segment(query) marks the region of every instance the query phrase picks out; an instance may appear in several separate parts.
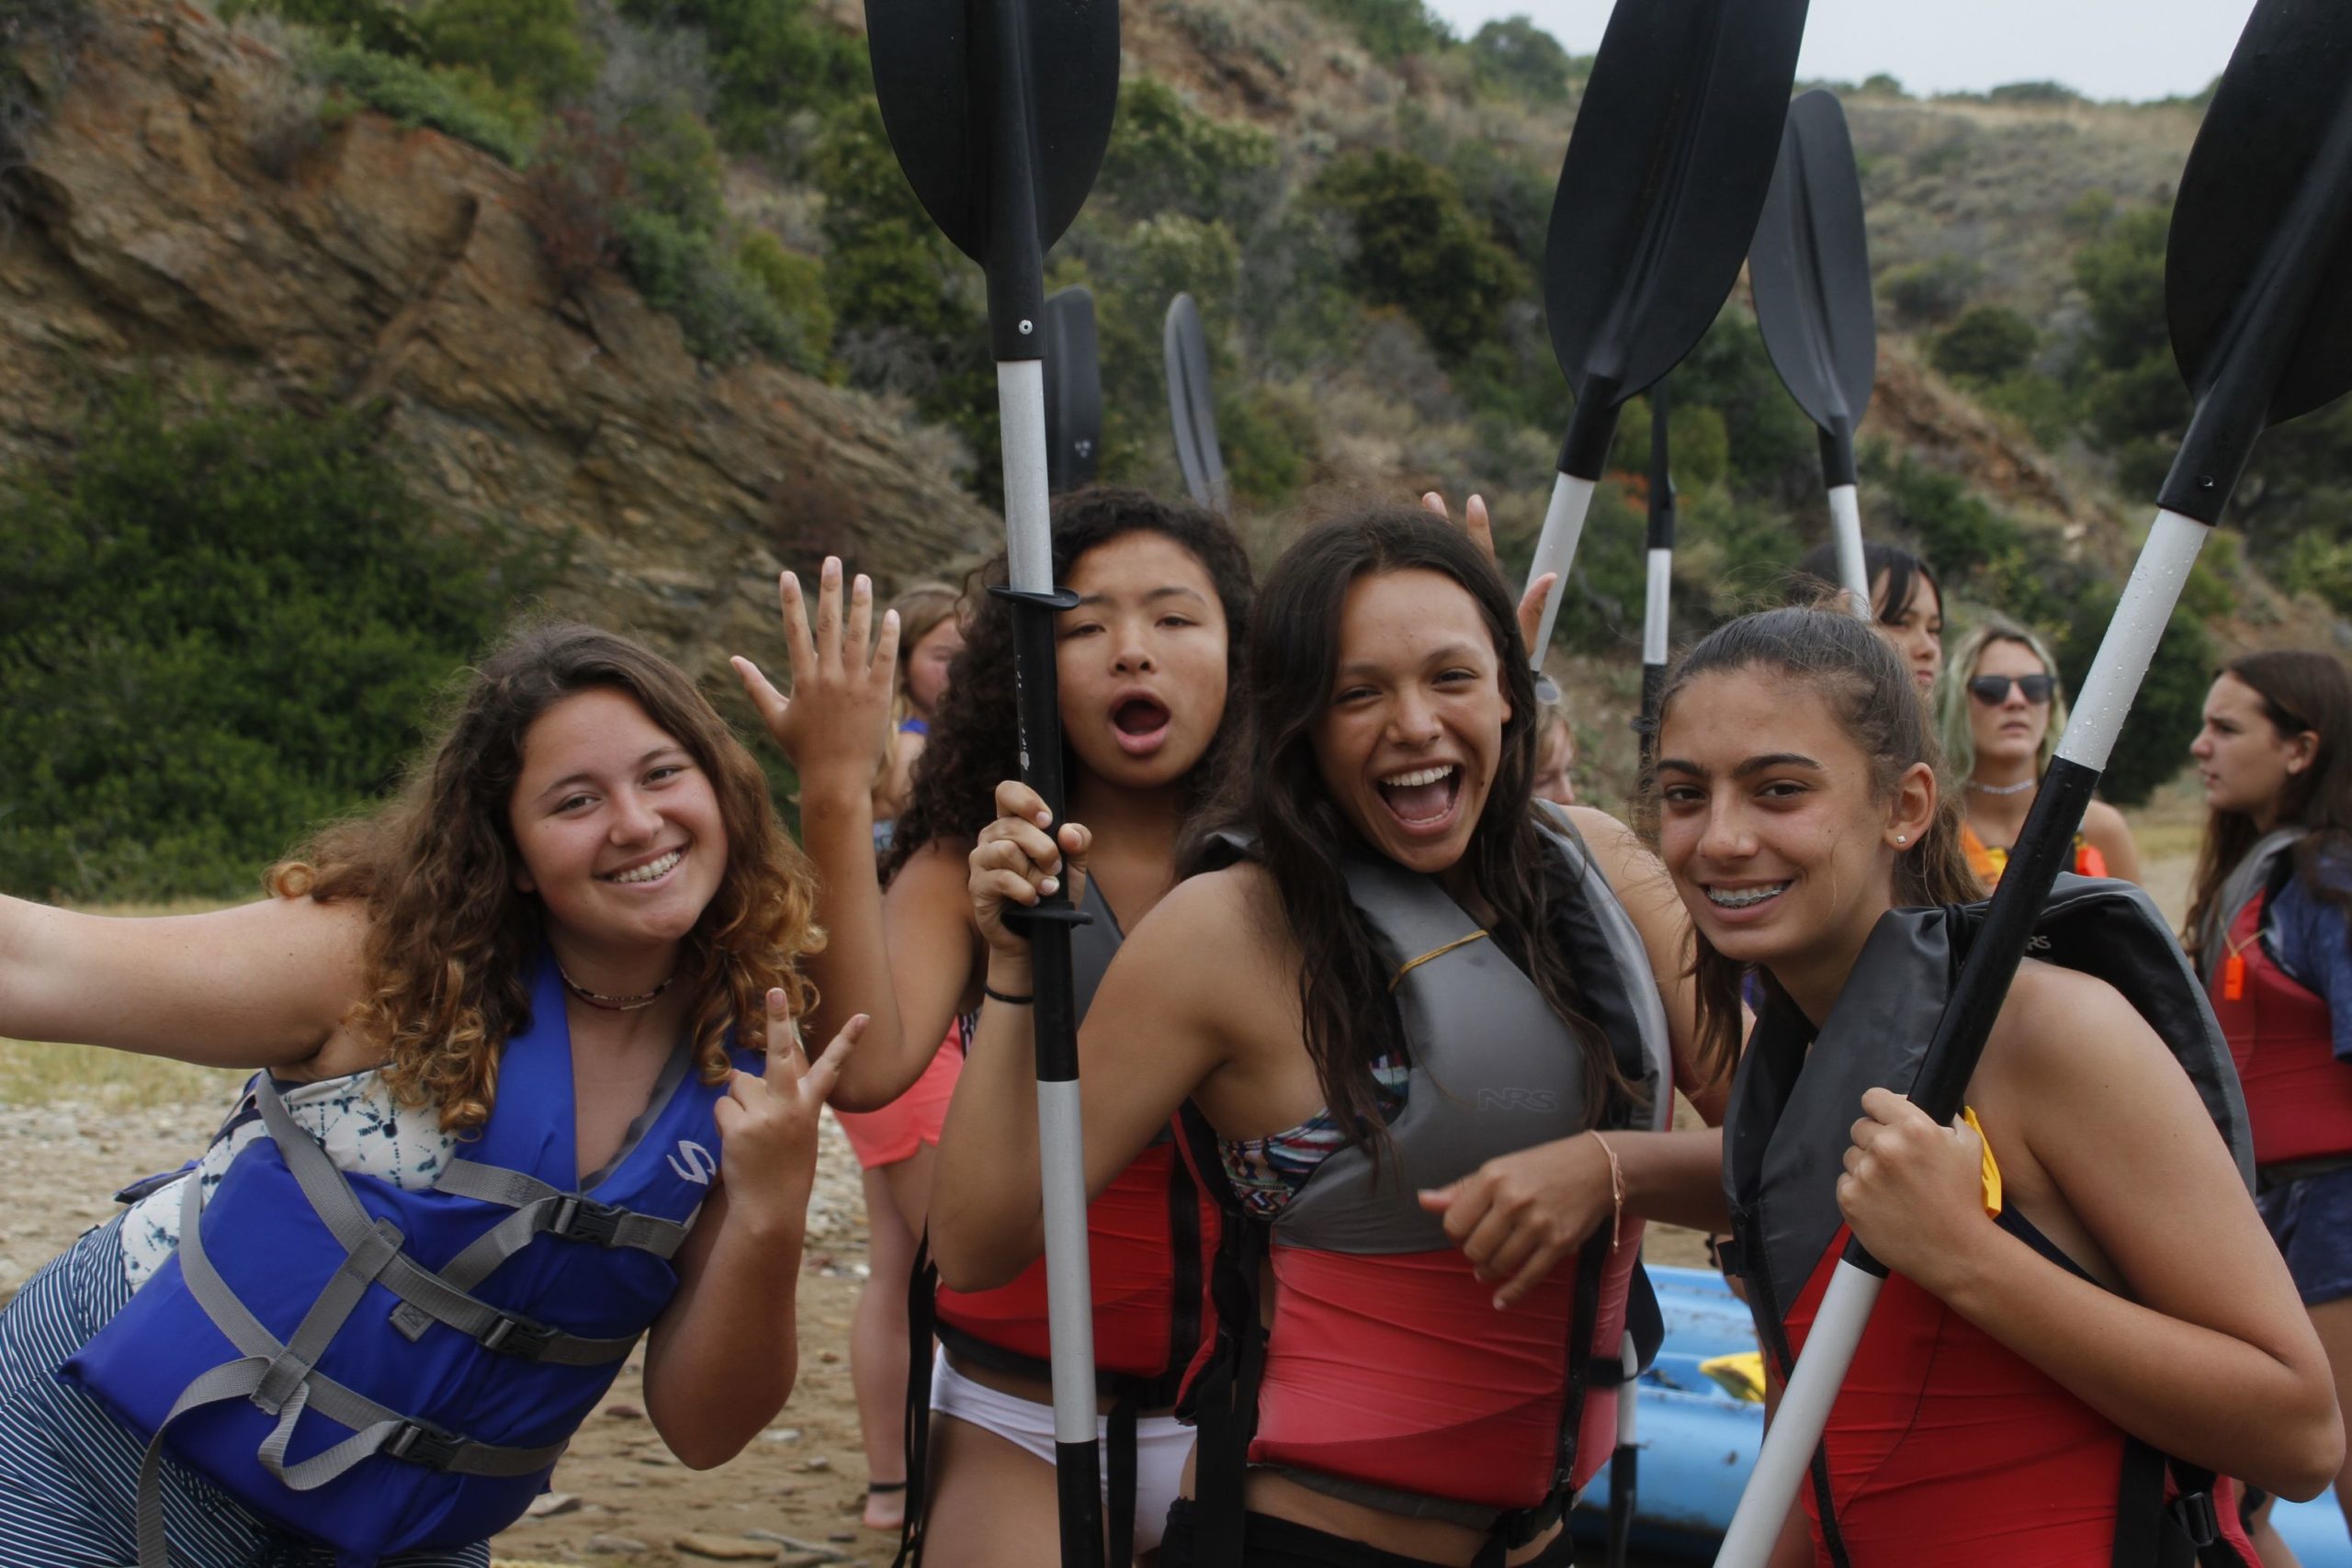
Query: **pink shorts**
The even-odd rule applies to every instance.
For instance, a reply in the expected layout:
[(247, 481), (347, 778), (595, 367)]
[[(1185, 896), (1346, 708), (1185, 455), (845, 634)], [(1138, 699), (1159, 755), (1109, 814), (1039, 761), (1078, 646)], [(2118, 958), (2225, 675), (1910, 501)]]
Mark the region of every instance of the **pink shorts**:
[(964, 1059), (961, 1021), (950, 1026), (949, 1032), (922, 1075), (899, 1097), (875, 1112), (835, 1112), (863, 1169), (873, 1170), (910, 1159), (923, 1144), (936, 1146)]

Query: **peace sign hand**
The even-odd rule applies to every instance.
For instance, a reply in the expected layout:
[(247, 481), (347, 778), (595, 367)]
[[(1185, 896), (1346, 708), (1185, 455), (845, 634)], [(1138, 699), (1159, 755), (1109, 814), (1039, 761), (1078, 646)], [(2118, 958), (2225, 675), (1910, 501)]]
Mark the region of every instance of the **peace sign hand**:
[(738, 656), (730, 661), (772, 736), (800, 775), (804, 785), (838, 785), (862, 795), (869, 790), (887, 753), (899, 630), (896, 611), (886, 612), (874, 637), (872, 583), (862, 572), (852, 582), (844, 615), (842, 561), (830, 556), (824, 562), (813, 626), (796, 574), (785, 571), (779, 580), (779, 596), (790, 666), (790, 696), (779, 693), (751, 660)]
[(766, 1076), (733, 1072), (726, 1094), (714, 1106), (714, 1117), (721, 1140), (721, 1169), (733, 1211), (796, 1230), (803, 1224), (815, 1170), (820, 1111), (835, 1086), (847, 1056), (867, 1026), (867, 1014), (854, 1015), (814, 1063), (807, 1063), (782, 988), (772, 988), (766, 995)]
[[(1541, 626), (1544, 604), (1558, 574), (1546, 572), (1529, 584), (1516, 609), (1524, 645), (1532, 649)], [(1472, 494), (1465, 506), (1463, 532), (1488, 560), (1499, 566), (1486, 502), (1481, 495)], [(1452, 521), (1443, 495), (1432, 491), (1422, 495), (1422, 507), (1442, 520)]]

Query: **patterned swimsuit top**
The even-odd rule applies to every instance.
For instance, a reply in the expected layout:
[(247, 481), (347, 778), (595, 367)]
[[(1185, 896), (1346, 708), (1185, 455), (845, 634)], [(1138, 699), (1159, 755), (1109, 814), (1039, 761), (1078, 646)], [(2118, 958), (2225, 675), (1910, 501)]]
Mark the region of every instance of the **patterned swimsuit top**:
[[(1258, 1220), (1271, 1223), (1320, 1166), (1348, 1142), (1335, 1114), (1327, 1109), (1291, 1128), (1262, 1138), (1218, 1139), (1219, 1156), (1226, 1175), (1244, 1212)], [(1410, 1068), (1393, 1055), (1385, 1053), (1373, 1062), (1376, 1106), (1384, 1122), (1393, 1121), (1405, 1106)]]
[[(343, 1170), (377, 1177), (407, 1190), (430, 1190), (456, 1152), (458, 1135), (441, 1131), (437, 1108), (396, 1103), (379, 1069), (371, 1069), (301, 1084), (275, 1080), (296, 1122), (322, 1143), (334, 1163)], [(122, 1255), (129, 1284), (136, 1292), (177, 1249), (181, 1213), (180, 1180), (193, 1172), (208, 1202), (237, 1155), (254, 1140), (266, 1136), (250, 1084), (205, 1151), (188, 1168), (157, 1183), (144, 1183), (121, 1219)]]

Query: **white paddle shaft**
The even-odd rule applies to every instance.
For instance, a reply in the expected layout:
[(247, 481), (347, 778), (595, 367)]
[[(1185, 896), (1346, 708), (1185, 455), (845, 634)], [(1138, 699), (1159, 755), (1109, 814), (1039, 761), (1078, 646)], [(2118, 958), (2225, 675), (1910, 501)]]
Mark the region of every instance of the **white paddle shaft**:
[(1858, 488), (1849, 484), (1830, 487), (1827, 493), (1841, 584), (1849, 595), (1855, 613), (1867, 620), (1871, 617), (1871, 589), (1865, 569)]
[(1793, 1502), (1884, 1280), (1840, 1259), (1768, 1431), (1762, 1448), (1714, 1562), (1714, 1568), (1766, 1568)]
[(997, 363), (1007, 536), (1009, 584), (1015, 592), (1043, 593), (1053, 591), (1050, 538), (1050, 506), (1042, 360), (1024, 360)]
[(1083, 1146), (1079, 1081), (1038, 1082), (1040, 1151), (1055, 1430), (1058, 1442), (1080, 1443), (1094, 1440), (1098, 1434), (1087, 1209), (1081, 1154)]
[(1566, 581), (1597, 482), (1560, 472), (1557, 477), (1530, 570), (1530, 583), (1551, 572), (1557, 576), (1546, 597), (1534, 646), (1529, 650), (1532, 665), (1540, 671), (1553, 635)]
[(1643, 663), (1651, 666), (1663, 666), (1667, 661), (1669, 644), (1669, 615), (1672, 550), (1654, 547), (1646, 552), (1646, 586), (1643, 638)]
[(2211, 528), (2207, 525), (2168, 510), (2158, 511), (2081, 692), (2075, 698), (2056, 755), (2095, 771), (2103, 772), (2116, 739)]

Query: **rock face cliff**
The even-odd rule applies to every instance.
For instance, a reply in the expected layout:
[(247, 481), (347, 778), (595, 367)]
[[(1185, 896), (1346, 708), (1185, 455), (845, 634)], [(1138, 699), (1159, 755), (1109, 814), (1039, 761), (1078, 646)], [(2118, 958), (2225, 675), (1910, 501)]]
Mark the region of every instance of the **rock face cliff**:
[(547, 537), (565, 562), (549, 607), (642, 632), (703, 675), (721, 676), (727, 651), (775, 652), (775, 574), (844, 548), (888, 586), (990, 547), (999, 525), (906, 436), (906, 423), (880, 403), (770, 365), (715, 370), (687, 354), (676, 325), (609, 274), (565, 298), (541, 259), (518, 174), (467, 144), (364, 113), (322, 130), (279, 52), (185, 3), (92, 0), (96, 26), (50, 83), (51, 112), (15, 177), (17, 210), (0, 236), (0, 467), (61, 451), (89, 384), (145, 368), (169, 387), (211, 387), (236, 401), (380, 405), (418, 492), (453, 529), (521, 528)]

